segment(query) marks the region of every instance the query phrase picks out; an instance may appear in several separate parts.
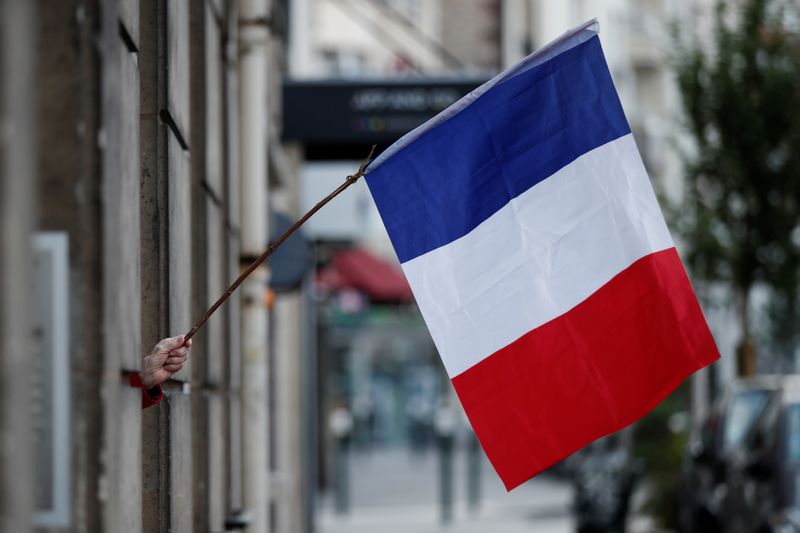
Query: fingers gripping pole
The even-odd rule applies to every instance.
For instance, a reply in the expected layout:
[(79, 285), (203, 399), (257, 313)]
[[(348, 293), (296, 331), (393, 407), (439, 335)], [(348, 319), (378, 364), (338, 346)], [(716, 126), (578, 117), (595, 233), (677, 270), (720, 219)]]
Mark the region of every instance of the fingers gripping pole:
[(194, 325), (184, 337), (184, 345), (198, 331), (213, 314), (255, 269), (261, 264), (293, 233), (320, 209), (363, 176), (367, 166), (372, 159), (376, 146), (373, 145), (367, 158), (363, 160), (356, 173), (347, 177), (345, 181), (334, 191), (318, 203), (290, 227), (255, 260), (247, 268), (228, 288)]

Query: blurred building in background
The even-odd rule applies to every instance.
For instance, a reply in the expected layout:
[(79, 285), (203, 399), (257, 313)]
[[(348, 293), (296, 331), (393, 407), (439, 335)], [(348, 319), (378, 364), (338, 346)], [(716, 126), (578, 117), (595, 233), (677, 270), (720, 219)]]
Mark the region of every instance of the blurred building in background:
[(31, 90), (35, 80), (34, 55), (34, 9), (31, 3), (3, 0), (0, 4), (0, 106), (0, 233), (0, 531), (29, 531), (33, 506), (32, 457), (30, 436), (31, 428), (31, 411), (28, 396), (31, 365), (28, 274), (31, 259), (30, 234), (33, 225), (35, 184), (36, 132), (31, 120), (36, 108), (34, 95)]
[(496, 71), (500, 58), (499, 42), (500, 28), (499, 10), (501, 4), (496, 0), (481, 1), (433, 0), (299, 0), (293, 3), (289, 72), (293, 78), (321, 78), (332, 77), (351, 78), (443, 75), (449, 73), (460, 76), (470, 73)]

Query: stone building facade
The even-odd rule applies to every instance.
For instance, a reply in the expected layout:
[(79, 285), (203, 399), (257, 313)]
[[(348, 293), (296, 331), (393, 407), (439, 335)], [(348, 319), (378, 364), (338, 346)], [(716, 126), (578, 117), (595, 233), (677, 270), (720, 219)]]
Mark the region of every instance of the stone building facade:
[[(269, 333), (265, 286), (252, 284), (246, 298), (235, 294), (195, 337), (189, 364), (164, 386), (166, 401), (142, 411), (139, 391), (127, 384), (144, 355), (160, 338), (184, 333), (266, 243), (272, 193), (292, 190), (291, 164), (271, 173), (282, 147), (273, 144), (273, 89), (266, 83), (243, 90), (242, 57), (273, 84), (282, 71), (280, 23), (283, 2), (262, 0), (2, 0), (0, 69), (2, 218), (0, 390), (0, 531), (134, 532), (139, 531), (228, 531), (243, 521), (247, 531), (303, 531), (301, 462), (295, 452), (303, 438), (299, 424), (302, 332), (295, 324), (303, 312), (299, 292), (277, 296), (275, 323), (288, 325)], [(243, 175), (246, 157), (264, 160), (257, 174)], [(250, 250), (241, 249), (248, 225), (259, 227)], [(243, 140), (242, 119), (255, 127), (257, 138)], [(250, 316), (249, 346), (243, 349), (242, 326)], [(242, 203), (255, 192), (259, 203), (250, 202), (245, 222)], [(295, 211), (293, 202), (284, 200), (284, 211)], [(253, 427), (259, 428), (261, 440), (251, 438)], [(271, 391), (269, 383), (281, 383), (280, 391)], [(266, 267), (257, 279), (267, 280)]]

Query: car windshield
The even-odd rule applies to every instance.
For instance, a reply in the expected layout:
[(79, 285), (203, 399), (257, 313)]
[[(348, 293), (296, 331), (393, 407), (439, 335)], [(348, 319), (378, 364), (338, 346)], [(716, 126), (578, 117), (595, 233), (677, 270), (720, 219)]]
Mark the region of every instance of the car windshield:
[(764, 408), (768, 399), (768, 392), (763, 390), (752, 390), (735, 393), (732, 399), (725, 420), (723, 432), (723, 451), (727, 452), (736, 447), (742, 442)]
[(791, 463), (800, 463), (800, 404), (793, 404), (787, 407), (786, 416), (786, 440), (788, 460)]

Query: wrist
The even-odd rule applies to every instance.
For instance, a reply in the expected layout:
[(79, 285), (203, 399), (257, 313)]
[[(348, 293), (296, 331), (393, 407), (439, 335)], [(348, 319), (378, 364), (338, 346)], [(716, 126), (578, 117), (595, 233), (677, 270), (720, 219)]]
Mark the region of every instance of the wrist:
[(145, 371), (140, 372), (140, 377), (143, 390), (147, 390), (151, 389), (157, 385), (156, 381), (152, 373)]

